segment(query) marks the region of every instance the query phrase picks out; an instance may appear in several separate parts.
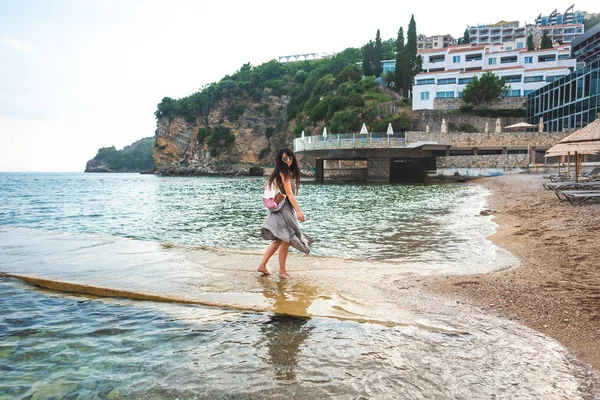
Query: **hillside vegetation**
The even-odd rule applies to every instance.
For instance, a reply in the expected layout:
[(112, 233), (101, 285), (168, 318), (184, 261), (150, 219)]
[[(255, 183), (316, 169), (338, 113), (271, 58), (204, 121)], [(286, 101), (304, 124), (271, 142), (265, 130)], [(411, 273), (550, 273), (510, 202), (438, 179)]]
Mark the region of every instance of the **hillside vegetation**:
[(155, 165), (152, 155), (155, 140), (154, 136), (137, 141), (131, 145), (126, 147), (121, 150), (117, 150), (114, 146), (101, 148), (98, 151), (97, 155), (86, 164), (86, 172), (138, 172), (152, 169)]
[[(392, 100), (388, 94), (384, 93), (374, 76), (362, 78), (363, 72), (358, 63), (362, 61), (363, 55), (360, 49), (348, 48), (331, 58), (318, 60), (283, 64), (273, 60), (256, 67), (246, 63), (234, 75), (226, 76), (220, 81), (206, 86), (199, 91), (187, 97), (175, 100), (166, 96), (158, 106), (155, 115), (157, 119), (164, 118), (171, 120), (176, 117), (182, 117), (190, 124), (200, 119), (206, 127), (198, 130), (202, 141), (217, 143), (212, 135), (224, 135), (219, 130), (209, 127), (208, 114), (216, 104), (226, 104), (225, 116), (231, 122), (236, 121), (246, 110), (249, 103), (257, 104), (254, 110), (270, 114), (268, 101), (272, 97), (289, 97), (285, 112), (286, 120), (295, 137), (299, 136), (304, 129), (308, 135), (320, 124), (325, 124), (333, 132), (340, 133), (358, 131), (364, 121), (373, 131), (385, 131), (388, 122), (392, 122), (395, 130), (404, 130), (410, 122), (405, 115), (386, 116), (379, 105)], [(285, 128), (280, 125), (274, 130), (280, 130)]]

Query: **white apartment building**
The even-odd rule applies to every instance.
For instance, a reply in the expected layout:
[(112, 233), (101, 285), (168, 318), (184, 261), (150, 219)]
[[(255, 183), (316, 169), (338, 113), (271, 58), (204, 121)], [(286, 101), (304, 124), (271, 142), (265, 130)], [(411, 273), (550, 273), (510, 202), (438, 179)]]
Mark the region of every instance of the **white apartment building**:
[(519, 21), (500, 21), (494, 24), (478, 25), (469, 27), (469, 36), (470, 44), (474, 45), (485, 44), (503, 44), (517, 48), (527, 48), (526, 41), (530, 33), (534, 33), (534, 41), (536, 27), (533, 25), (527, 25), (519, 28)]
[(412, 103), (412, 110), (427, 109), (434, 109), (434, 98), (460, 98), (465, 87), (475, 76), (479, 76), (485, 72), (490, 71), (499, 76), (504, 77), (510, 88), (508, 96), (515, 97), (522, 97), (543, 86), (571, 72), (576, 67), (576, 60), (570, 58), (570, 45), (557, 45), (551, 49), (528, 51), (524, 49), (509, 49), (501, 45), (463, 45), (442, 49), (417, 51), (422, 59), (422, 66), (423, 72), (417, 75), (413, 86)]
[(545, 33), (553, 42), (566, 43), (570, 43), (576, 38), (584, 33), (584, 24), (566, 24), (564, 25), (538, 26), (537, 29), (539, 31), (539, 35), (543, 35)]
[(448, 34), (444, 35), (440, 35), (428, 36), (421, 34), (417, 35), (417, 49), (433, 49), (444, 48), (456, 45), (457, 41), (452, 36)]

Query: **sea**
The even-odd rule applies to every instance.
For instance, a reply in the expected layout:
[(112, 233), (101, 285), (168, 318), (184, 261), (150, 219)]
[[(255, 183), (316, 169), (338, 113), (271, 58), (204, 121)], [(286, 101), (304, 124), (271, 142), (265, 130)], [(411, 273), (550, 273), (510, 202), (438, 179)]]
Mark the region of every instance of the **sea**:
[[(268, 214), (261, 201), (264, 179), (255, 177), (168, 177), (134, 174), (58, 173), (0, 173), (0, 399), (97, 399), (396, 398), (400, 399), (545, 398), (583, 398), (590, 372), (556, 342), (513, 321), (498, 319), (480, 310), (422, 294), (412, 294), (398, 283), (404, 277), (485, 273), (518, 266), (518, 260), (488, 240), (497, 228), (487, 210), (489, 191), (478, 184), (386, 184), (302, 182), (297, 199), (307, 219), (300, 227), (315, 240), (309, 258), (291, 250), (289, 270), (296, 279), (282, 283), (276, 275), (258, 278), (255, 269), (268, 242), (262, 239), (259, 228)], [(77, 292), (59, 285), (50, 289), (16, 277), (21, 274), (51, 281), (122, 290), (121, 295)], [(162, 295), (167, 301), (136, 298), (133, 293)], [(219, 302), (202, 300), (207, 293)], [(276, 255), (269, 266), (277, 271)]]

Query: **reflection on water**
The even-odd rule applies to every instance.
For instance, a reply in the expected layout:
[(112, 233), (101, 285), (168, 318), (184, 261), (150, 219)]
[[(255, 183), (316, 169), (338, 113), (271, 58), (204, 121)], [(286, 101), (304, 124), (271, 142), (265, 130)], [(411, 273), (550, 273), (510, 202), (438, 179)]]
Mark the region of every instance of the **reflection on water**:
[(270, 321), (261, 327), (261, 333), (268, 349), (269, 363), (274, 367), (276, 379), (292, 381), (296, 379), (296, 369), (300, 348), (310, 334), (313, 327), (307, 326), (308, 318), (296, 318), (288, 315), (308, 315), (308, 309), (317, 293), (317, 288), (304, 284), (301, 289), (298, 280), (274, 280), (267, 276), (260, 276), (256, 278), (262, 286), (265, 298), (272, 300), (271, 310), (276, 314), (270, 317)]
[(264, 323), (260, 330), (260, 334), (264, 336), (265, 343), (267, 347), (268, 362), (274, 369), (276, 379), (281, 380), (296, 381), (296, 370), (301, 349), (300, 348), (309, 336), (313, 327), (307, 326), (308, 319), (303, 319), (286, 316), (276, 315), (272, 315), (268, 323)]

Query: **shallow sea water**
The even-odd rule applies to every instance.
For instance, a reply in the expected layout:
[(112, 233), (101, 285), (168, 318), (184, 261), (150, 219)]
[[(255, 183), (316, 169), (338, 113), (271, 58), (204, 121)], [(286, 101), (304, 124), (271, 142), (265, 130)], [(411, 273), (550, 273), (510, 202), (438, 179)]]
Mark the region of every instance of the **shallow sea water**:
[[(266, 213), (260, 206), (261, 180), (249, 178), (161, 178), (156, 176), (85, 174), (0, 174), (0, 272), (24, 272), (53, 280), (65, 276), (80, 283), (108, 287), (121, 266), (131, 283), (151, 292), (184, 287), (191, 294), (259, 299), (271, 305), (263, 312), (242, 311), (233, 304), (212, 307), (77, 295), (39, 289), (0, 275), (0, 399), (177, 398), (331, 398), (470, 399), (489, 398), (582, 399), (591, 373), (554, 341), (516, 323), (492, 317), (473, 309), (430, 298), (410, 298), (388, 282), (408, 274), (485, 272), (515, 264), (513, 259), (484, 238), (495, 230), (490, 217), (478, 215), (486, 206), (487, 192), (476, 185), (356, 185), (303, 183), (299, 200), (309, 220), (301, 227), (317, 239), (313, 254), (326, 258), (293, 256), (290, 261), (300, 278), (291, 286), (281, 286), (274, 277), (256, 281), (250, 265), (265, 245), (258, 232)], [(400, 323), (370, 323), (356, 311), (362, 308), (376, 316), (372, 321), (394, 320)], [(160, 280), (160, 267), (172, 272), (169, 279)], [(212, 248), (242, 249), (243, 253), (213, 251)], [(361, 263), (370, 263), (373, 273), (366, 273)], [(120, 237), (144, 242), (134, 246)], [(192, 246), (208, 246), (204, 254)], [(281, 314), (289, 314), (313, 317), (300, 319)]]

